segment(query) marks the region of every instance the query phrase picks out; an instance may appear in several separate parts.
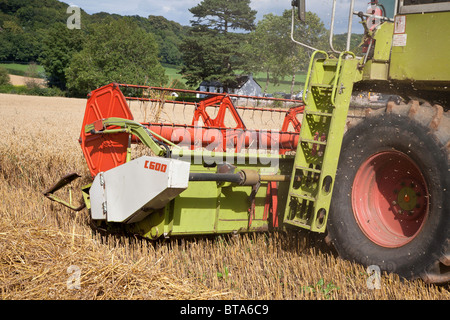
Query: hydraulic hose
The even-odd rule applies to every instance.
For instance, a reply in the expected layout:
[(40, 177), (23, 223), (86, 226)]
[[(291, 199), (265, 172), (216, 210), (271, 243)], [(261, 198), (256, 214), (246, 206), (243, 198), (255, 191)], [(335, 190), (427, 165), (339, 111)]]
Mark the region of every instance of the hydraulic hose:
[(190, 173), (189, 176), (189, 181), (210, 181), (225, 182), (229, 182), (238, 184), (242, 184), (244, 180), (243, 176), (239, 173)]
[[(252, 186), (264, 181), (265, 182), (290, 182), (291, 177), (287, 175), (259, 175), (257, 171), (253, 170), (242, 170), (237, 173), (195, 173), (191, 172), (189, 175), (189, 181), (206, 181), (227, 182), (234, 183), (238, 185), (245, 186)], [(296, 179), (299, 180), (300, 178)]]

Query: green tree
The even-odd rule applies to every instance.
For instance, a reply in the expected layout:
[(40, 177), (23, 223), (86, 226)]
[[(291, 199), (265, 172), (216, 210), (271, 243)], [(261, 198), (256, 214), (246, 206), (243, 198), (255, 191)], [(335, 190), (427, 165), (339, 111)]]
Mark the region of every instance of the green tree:
[(0, 61), (11, 61), (15, 60), (14, 54), (15, 50), (15, 46), (13, 40), (15, 36), (22, 33), (22, 29), (15, 22), (7, 20), (8, 21), (4, 21), (0, 29)]
[(196, 20), (191, 21), (192, 26), (205, 25), (220, 32), (220, 33), (227, 34), (230, 29), (235, 30), (239, 29), (249, 31), (254, 28), (254, 22), (256, 14), (256, 11), (250, 8), (250, 0), (203, 0), (201, 3), (189, 10), (194, 16)]
[(39, 58), (43, 36), (47, 30), (51, 29), (55, 23), (65, 23), (67, 16), (66, 10), (68, 5), (56, 0), (0, 0), (0, 60), (7, 61), (30, 62), (35, 61)]
[[(162, 63), (174, 65), (181, 65), (182, 61), (181, 53), (179, 47), (186, 34), (189, 27), (183, 26), (175, 22), (167, 20), (167, 19), (161, 16), (153, 16), (151, 15), (146, 18), (138, 16), (133, 16), (127, 17), (137, 23), (138, 26), (148, 32), (153, 34), (158, 44), (159, 50), (159, 56)], [(87, 24), (92, 23), (109, 23), (112, 21), (121, 19), (122, 17), (116, 14), (111, 14), (102, 12), (94, 14), (86, 19), (83, 18), (83, 21), (87, 21)]]
[(142, 85), (164, 85), (167, 81), (164, 70), (158, 59), (158, 47), (153, 36), (137, 26), (130, 18), (123, 18), (106, 24), (92, 25), (90, 29), (82, 51), (75, 54), (66, 73), (68, 90), (71, 94), (84, 96), (91, 91), (101, 86), (112, 82), (127, 83)]
[(183, 42), (180, 48), (183, 53), (183, 64), (181, 72), (189, 86), (195, 86), (202, 81), (219, 80), (224, 83), (231, 82), (234, 78), (234, 73), (230, 61), (232, 58), (233, 53), (230, 49), (229, 43), (224, 35), (214, 30), (210, 30), (203, 26), (194, 27), (194, 28)]
[(44, 67), (48, 81), (49, 86), (53, 87), (57, 87), (62, 90), (67, 90), (67, 85), (66, 72), (72, 59), (74, 54), (81, 51), (84, 37), (84, 31), (75, 29), (73, 30), (68, 29), (66, 25), (62, 24), (55, 24), (55, 26), (48, 30), (44, 37), (42, 44), (42, 49), (39, 63)]
[[(281, 72), (282, 74), (291, 76), (291, 94), (293, 94), (296, 74), (300, 71), (306, 71), (309, 65), (309, 62), (312, 51), (301, 46), (292, 41), (290, 37), (292, 21), (292, 14), (291, 10), (285, 10), (283, 14), (284, 28), (287, 32), (287, 36), (284, 38), (285, 40), (284, 52)], [(319, 49), (321, 48), (326, 50), (328, 47), (326, 40), (328, 32), (320, 18), (314, 13), (310, 12), (306, 12), (306, 18), (304, 22), (299, 21), (296, 19), (294, 23), (294, 39), (298, 40), (308, 45)]]
[[(246, 70), (253, 72), (266, 72), (266, 89), (270, 80), (275, 84), (287, 76), (291, 76), (291, 88), (290, 93), (293, 94), (295, 86), (295, 78), (297, 73), (301, 71), (306, 71), (309, 64), (311, 50), (306, 49), (292, 41), (291, 36), (292, 17), (291, 10), (285, 10), (281, 16), (271, 14), (265, 15), (263, 19), (258, 23), (256, 30), (251, 33), (251, 39), (246, 57)], [(315, 13), (306, 12), (306, 22), (294, 21), (294, 39), (300, 39), (303, 43), (320, 48), (326, 48), (325, 42), (327, 31), (319, 17)]]
[(36, 61), (39, 55), (39, 50), (41, 35), (41, 30), (31, 30), (25, 31), (18, 23), (16, 19), (4, 21), (0, 29), (0, 60), (9, 61), (19, 61), (23, 62)]
[(256, 11), (250, 9), (250, 0), (203, 0), (200, 4), (193, 8), (189, 9), (195, 19), (191, 21), (192, 26), (186, 38), (181, 45), (180, 49), (183, 55), (183, 65), (180, 73), (185, 77), (188, 85), (195, 86), (203, 80), (219, 80), (224, 84), (225, 88), (235, 80), (235, 71), (240, 69), (243, 64), (243, 43), (247, 34), (230, 32), (230, 30), (237, 31), (251, 31), (254, 27)]
[(284, 27), (285, 24), (282, 16), (278, 16), (271, 13), (266, 15), (258, 23), (255, 30), (249, 35), (249, 39), (244, 46), (244, 50), (245, 64), (242, 68), (247, 72), (254, 73), (258, 73), (262, 72), (266, 74), (266, 81), (264, 91), (266, 94), (268, 86), (271, 82), (277, 84), (281, 79), (282, 73), (279, 65), (280, 59), (284, 54), (285, 37), (288, 36)]
[[(356, 55), (360, 56), (364, 53), (362, 53), (362, 49), (360, 45), (363, 39), (363, 35), (362, 34), (358, 34), (352, 33), (351, 37), (350, 46), (350, 51), (354, 52)], [(334, 49), (338, 51), (342, 51), (345, 50), (347, 41), (347, 34), (338, 34), (333, 36), (333, 45)]]
[(161, 16), (149, 16), (147, 20), (148, 27), (147, 31), (152, 33), (158, 43), (160, 50), (160, 57), (162, 62), (173, 65), (182, 65), (182, 56), (179, 47), (186, 35), (188, 27), (182, 26), (176, 22), (170, 21)]

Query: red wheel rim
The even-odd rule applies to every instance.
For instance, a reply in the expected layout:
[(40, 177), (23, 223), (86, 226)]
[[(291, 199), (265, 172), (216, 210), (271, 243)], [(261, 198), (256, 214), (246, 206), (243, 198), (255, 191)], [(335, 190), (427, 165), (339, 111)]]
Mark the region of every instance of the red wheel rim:
[(427, 184), (417, 165), (406, 155), (397, 151), (384, 151), (373, 155), (366, 160), (358, 170), (353, 183), (352, 194), (352, 202), (353, 212), (357, 222), (364, 234), (373, 242), (384, 247), (394, 248), (403, 246), (415, 238), (422, 228), (428, 215), (429, 207)]

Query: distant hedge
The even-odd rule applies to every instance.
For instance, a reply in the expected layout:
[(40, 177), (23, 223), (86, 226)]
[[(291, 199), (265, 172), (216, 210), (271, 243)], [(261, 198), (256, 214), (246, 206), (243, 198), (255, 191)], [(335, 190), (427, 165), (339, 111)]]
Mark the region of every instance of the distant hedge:
[(10, 84), (10, 78), (7, 70), (4, 68), (0, 66), (0, 86), (6, 85)]

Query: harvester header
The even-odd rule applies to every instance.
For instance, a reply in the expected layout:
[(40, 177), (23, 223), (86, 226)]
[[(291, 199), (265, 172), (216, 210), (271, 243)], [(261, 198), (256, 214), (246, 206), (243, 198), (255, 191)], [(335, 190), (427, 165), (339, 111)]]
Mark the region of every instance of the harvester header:
[[(231, 151), (238, 154), (252, 154), (252, 150), (264, 150), (278, 155), (295, 150), (301, 125), (299, 120), (304, 108), (302, 101), (297, 100), (243, 96), (165, 88), (119, 84), (113, 83), (94, 91), (89, 95), (80, 137), (81, 147), (92, 176), (125, 163), (130, 159), (131, 144), (141, 142), (150, 147), (156, 156), (169, 156), (171, 147), (176, 149), (174, 153), (187, 155), (191, 151), (202, 149), (207, 152), (213, 152), (214, 156)], [(134, 101), (148, 103), (164, 112), (168, 108), (174, 108), (174, 116), (177, 112), (185, 114), (187, 107), (192, 113), (192, 121), (183, 123), (143, 122), (135, 122), (129, 103)], [(269, 113), (271, 118), (276, 114), (277, 120), (284, 116), (280, 128), (264, 129), (264, 123), (257, 129), (248, 129), (239, 112), (246, 114), (252, 113), (257, 117)], [(198, 102), (179, 101), (169, 99), (176, 94), (194, 96), (203, 94), (210, 97)], [(124, 95), (121, 89), (130, 90), (133, 94), (140, 93), (140, 97), (135, 96), (129, 97)], [(245, 101), (246, 105), (235, 106), (233, 102)], [(274, 104), (286, 107), (270, 108)]]

